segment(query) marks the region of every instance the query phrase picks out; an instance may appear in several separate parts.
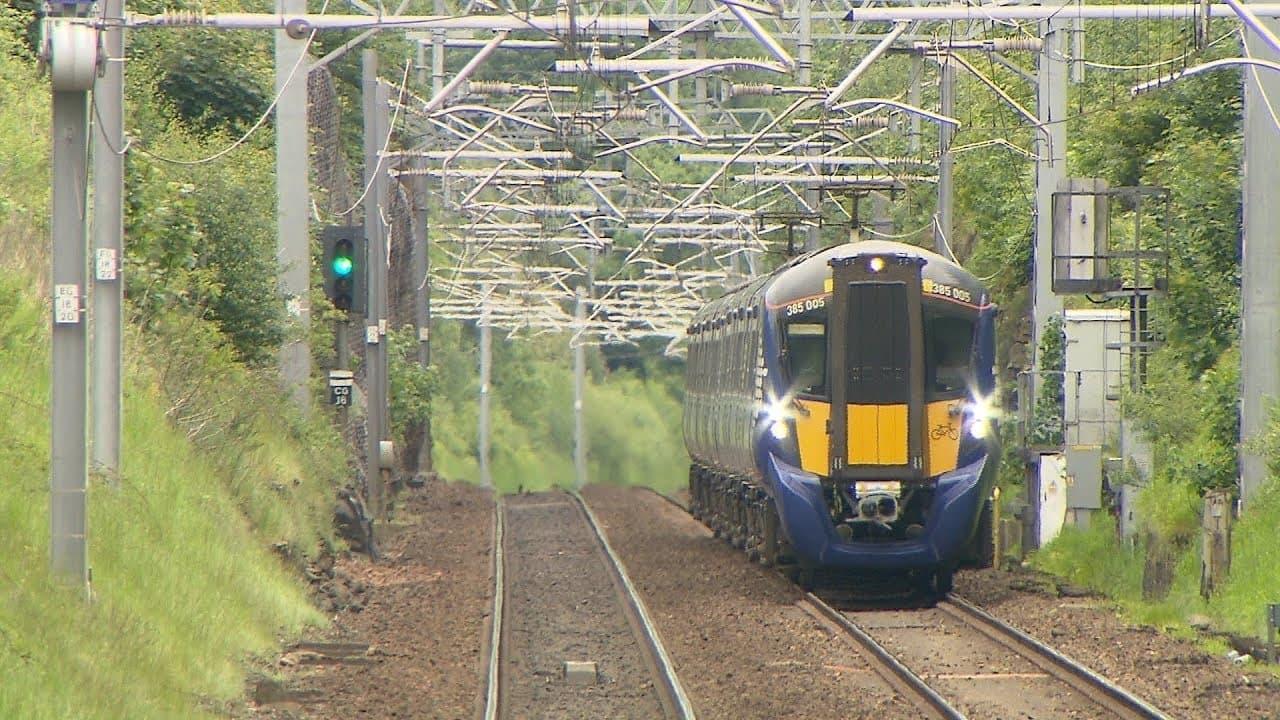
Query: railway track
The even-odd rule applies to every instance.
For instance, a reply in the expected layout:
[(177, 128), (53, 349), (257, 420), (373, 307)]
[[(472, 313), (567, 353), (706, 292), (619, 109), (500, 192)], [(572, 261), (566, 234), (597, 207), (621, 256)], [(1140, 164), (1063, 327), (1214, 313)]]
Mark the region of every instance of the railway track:
[[(949, 720), (985, 717), (1112, 717), (1124, 720), (1168, 720), (1165, 714), (1103, 676), (951, 593), (934, 604), (908, 609), (881, 610), (867, 609), (866, 598), (830, 598), (853, 609), (839, 608), (813, 593), (805, 593), (798, 605), (830, 631), (848, 638), (884, 680), (928, 717)], [(653, 491), (665, 501), (687, 511), (685, 505), (673, 497)], [(947, 662), (961, 667), (940, 667)]]
[(879, 674), (930, 717), (952, 720), (971, 717), (1116, 718), (1123, 720), (1168, 720), (1163, 713), (1092, 670), (952, 594), (930, 607), (896, 610), (841, 609), (811, 592), (800, 601), (802, 609), (850, 637)]
[(645, 607), (589, 507), (577, 493), (548, 493), (500, 499), (495, 513), (493, 575), (495, 586), (482, 717), (486, 720), (521, 717), (595, 716), (600, 717), (694, 719), (694, 712)]

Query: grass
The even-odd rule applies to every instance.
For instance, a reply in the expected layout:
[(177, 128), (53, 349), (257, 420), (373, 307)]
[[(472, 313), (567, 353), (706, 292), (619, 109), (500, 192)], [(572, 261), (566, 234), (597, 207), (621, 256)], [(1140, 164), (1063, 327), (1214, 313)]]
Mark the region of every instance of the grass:
[[(117, 484), (96, 480), (90, 486), (89, 549), (94, 581), (92, 604), (50, 579), (48, 571), (48, 351), (45, 308), (29, 296), (21, 282), (0, 281), (0, 304), (9, 309), (0, 323), (0, 390), (10, 401), (11, 411), (0, 415), (0, 483), (0, 581), (0, 716), (30, 718), (156, 718), (208, 716), (242, 695), (247, 657), (274, 651), (278, 636), (321, 621), (296, 574), (268, 547), (275, 542), (311, 544), (320, 531), (327, 492), (270, 499), (273, 484), (290, 483), (294, 470), (332, 480), (308, 467), (307, 456), (279, 430), (254, 429), (266, 441), (242, 458), (230, 442), (220, 448), (200, 448), (172, 424), (155, 371), (141, 371), (131, 377), (126, 390), (123, 471)], [(233, 464), (253, 471), (238, 480), (225, 472)], [(261, 509), (246, 514), (248, 503)]]
[[(1101, 516), (1088, 530), (1066, 527), (1061, 535), (1034, 555), (1033, 564), (1044, 570), (1103, 593), (1117, 602), (1132, 620), (1190, 636), (1188, 619), (1195, 614), (1211, 617), (1216, 629), (1257, 638), (1266, 638), (1265, 605), (1280, 602), (1280, 550), (1276, 542), (1276, 528), (1280, 526), (1280, 481), (1273, 479), (1236, 525), (1233, 532), (1233, 553), (1231, 573), (1225, 585), (1206, 602), (1199, 593), (1201, 549), (1198, 538), (1181, 544), (1176, 552), (1172, 587), (1165, 599), (1150, 601), (1142, 598), (1142, 581), (1145, 555), (1142, 546), (1132, 549), (1121, 546), (1116, 539), (1114, 523), (1109, 516)], [(1166, 511), (1181, 513), (1185, 494), (1175, 492), (1154, 501), (1179, 505)]]
[(0, 277), (0, 391), (7, 403), (0, 417), (0, 620), (0, 717), (31, 719), (199, 718), (221, 716), (242, 697), (248, 665), (255, 657), (273, 654), (283, 636), (321, 621), (294, 566), (302, 555), (329, 540), (328, 505), (347, 462), (346, 450), (324, 423), (290, 416), (272, 378), (257, 375), (235, 362), (220, 335), (208, 323), (176, 314), (156, 320), (145, 335), (133, 327), (127, 334), (122, 472), (118, 480), (90, 477), (88, 534), (93, 600), (51, 579), (49, 571), (49, 391), (48, 224), (48, 84), (34, 75), (34, 62), (13, 39), (22, 17), (0, 6)]

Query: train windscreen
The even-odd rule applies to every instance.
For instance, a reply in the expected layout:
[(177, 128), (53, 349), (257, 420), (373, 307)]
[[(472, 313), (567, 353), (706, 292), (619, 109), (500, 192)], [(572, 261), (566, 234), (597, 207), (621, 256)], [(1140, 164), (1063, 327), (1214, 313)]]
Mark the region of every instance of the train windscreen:
[[(885, 404), (905, 402), (908, 392), (909, 348), (904, 285), (870, 283), (855, 285), (849, 297), (850, 339), (846, 349), (849, 377), (848, 398), (850, 403)], [(925, 370), (925, 387), (928, 400), (965, 396), (970, 382), (974, 328), (974, 319), (966, 313), (939, 312), (927, 307), (924, 312)], [(828, 398), (827, 366), (826, 309), (820, 306), (797, 313), (785, 321), (787, 364), (792, 391), (800, 397)]]
[(909, 373), (911, 364), (910, 331), (907, 315), (907, 289), (904, 283), (863, 282), (851, 284), (847, 298), (848, 340), (845, 350), (845, 365), (847, 372), (847, 400), (854, 404), (893, 404), (906, 403), (910, 392)]
[(924, 327), (925, 332), (926, 372), (925, 389), (931, 398), (942, 398), (959, 397), (966, 393), (970, 381), (974, 327), (974, 321), (970, 318), (953, 314), (937, 314), (926, 309)]
[(826, 348), (825, 312), (820, 317), (818, 311), (810, 311), (807, 317), (791, 319), (786, 326), (787, 359), (792, 392), (803, 396), (826, 397)]

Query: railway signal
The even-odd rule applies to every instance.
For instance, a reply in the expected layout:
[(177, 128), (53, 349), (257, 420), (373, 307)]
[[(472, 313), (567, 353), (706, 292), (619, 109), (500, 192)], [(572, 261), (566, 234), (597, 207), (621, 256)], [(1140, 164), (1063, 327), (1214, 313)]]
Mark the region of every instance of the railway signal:
[(366, 254), (367, 244), (360, 228), (352, 226), (329, 226), (323, 230), (323, 251), (322, 266), (325, 294), (337, 309), (351, 313), (363, 314), (366, 310), (367, 282)]

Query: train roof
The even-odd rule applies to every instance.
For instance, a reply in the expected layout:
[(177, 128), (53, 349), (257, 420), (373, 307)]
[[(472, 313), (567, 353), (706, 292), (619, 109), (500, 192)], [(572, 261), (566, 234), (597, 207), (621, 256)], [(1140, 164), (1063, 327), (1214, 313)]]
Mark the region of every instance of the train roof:
[(826, 282), (830, 275), (829, 261), (833, 259), (866, 255), (893, 255), (923, 258), (925, 262), (921, 272), (923, 279), (937, 285), (966, 292), (973, 302), (960, 304), (978, 308), (989, 304), (989, 293), (983, 284), (974, 276), (958, 264), (936, 253), (914, 245), (880, 240), (871, 240), (832, 246), (798, 258), (777, 271), (765, 294), (767, 306), (776, 307), (801, 299), (829, 293)]

